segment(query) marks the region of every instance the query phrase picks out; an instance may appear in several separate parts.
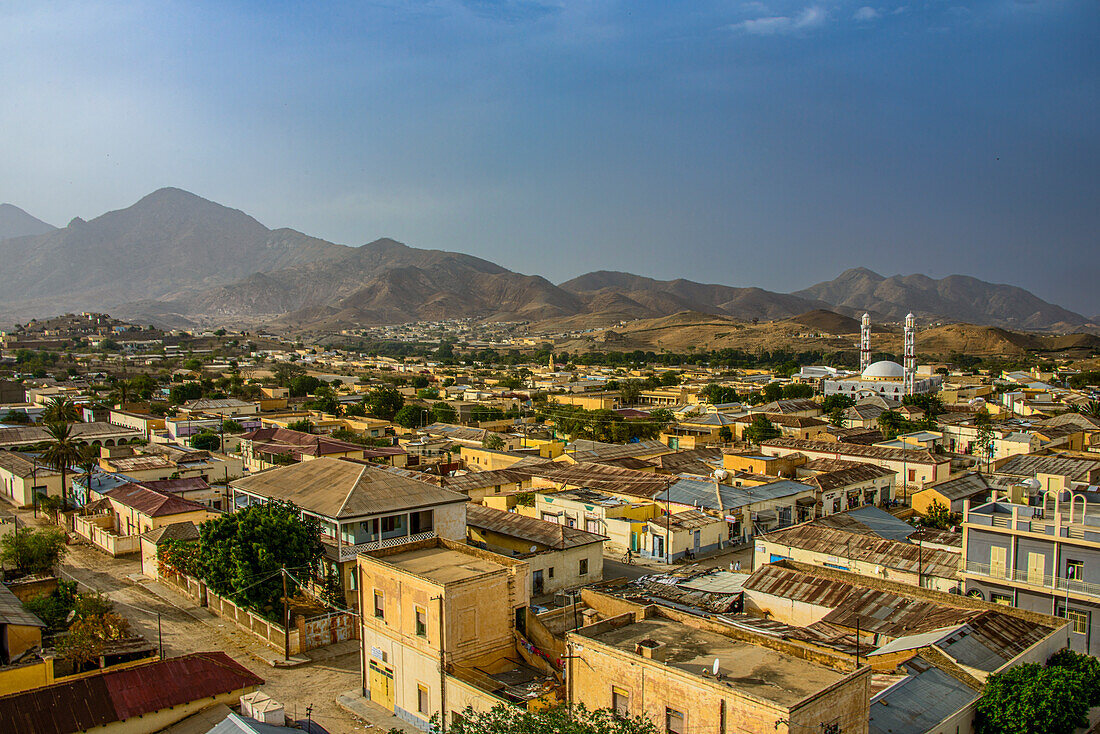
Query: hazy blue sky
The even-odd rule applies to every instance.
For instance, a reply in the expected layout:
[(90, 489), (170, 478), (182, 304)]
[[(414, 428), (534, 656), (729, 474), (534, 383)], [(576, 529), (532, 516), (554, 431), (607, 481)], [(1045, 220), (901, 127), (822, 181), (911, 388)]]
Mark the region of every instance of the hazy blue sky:
[(884, 273), (966, 274), (1026, 286), (1040, 296), (1094, 316), (1100, 309), (1100, 4), (1095, 0), (882, 3), (769, 0), (761, 2), (355, 2), (0, 2), (0, 197), (56, 225), (126, 206), (160, 186), (173, 185), (245, 211), (272, 227), (287, 226), (349, 245), (389, 236), (415, 246), (463, 251), (559, 281), (596, 268), (794, 291), (860, 264)]

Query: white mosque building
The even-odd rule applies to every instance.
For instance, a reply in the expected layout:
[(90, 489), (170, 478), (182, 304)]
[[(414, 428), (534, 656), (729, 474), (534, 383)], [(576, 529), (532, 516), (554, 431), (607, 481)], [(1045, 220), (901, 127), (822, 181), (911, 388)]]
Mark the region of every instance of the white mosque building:
[(938, 375), (917, 379), (917, 369), (915, 353), (916, 324), (914, 315), (910, 312), (905, 319), (904, 342), (904, 365), (888, 360), (871, 363), (870, 337), (871, 333), (870, 317), (867, 313), (862, 316), (860, 351), (860, 376), (822, 381), (825, 396), (836, 394), (849, 395), (857, 400), (864, 398), (877, 396), (899, 401), (905, 396), (938, 392), (942, 385), (942, 377)]

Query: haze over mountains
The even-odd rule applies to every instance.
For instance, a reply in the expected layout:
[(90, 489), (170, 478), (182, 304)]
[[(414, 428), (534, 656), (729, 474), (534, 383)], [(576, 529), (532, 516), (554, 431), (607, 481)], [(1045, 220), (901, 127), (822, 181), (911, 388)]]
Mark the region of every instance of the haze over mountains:
[(664, 281), (620, 272), (597, 271), (557, 285), (539, 276), (518, 274), (488, 261), (465, 254), (409, 247), (387, 238), (354, 248), (329, 242), (289, 229), (270, 230), (248, 215), (178, 189), (165, 188), (148, 195), (130, 207), (56, 229), (13, 206), (0, 204), (0, 254), (6, 286), (0, 294), (0, 320), (11, 321), (78, 310), (106, 310), (123, 317), (172, 325), (202, 318), (245, 323), (270, 322), (277, 327), (323, 330), (374, 324), (463, 317), (540, 321), (552, 319), (597, 323), (656, 317), (687, 311), (763, 320), (786, 318), (821, 308), (853, 317), (868, 309), (876, 320), (897, 321), (911, 309), (922, 320), (961, 321), (1012, 328), (1066, 330), (1090, 326), (1088, 318), (1047, 302), (1016, 286), (990, 284), (965, 275), (936, 280), (923, 275), (884, 277), (862, 268), (850, 269), (837, 278), (788, 295), (761, 289), (702, 284), (680, 279)]

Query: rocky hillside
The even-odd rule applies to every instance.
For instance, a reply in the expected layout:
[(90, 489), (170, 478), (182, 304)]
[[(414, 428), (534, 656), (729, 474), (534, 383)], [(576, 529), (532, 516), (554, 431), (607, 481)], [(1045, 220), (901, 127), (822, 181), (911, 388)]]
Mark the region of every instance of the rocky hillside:
[(0, 207), (0, 240), (12, 238), (45, 234), (54, 230), (54, 227), (34, 217), (18, 207), (8, 203), (2, 203)]
[(881, 320), (901, 321), (910, 310), (920, 319), (997, 325), (1008, 328), (1063, 330), (1089, 325), (1086, 317), (1042, 300), (1024, 289), (1013, 286), (988, 283), (969, 276), (953, 275), (938, 280), (920, 274), (887, 278), (865, 268), (854, 268), (846, 271), (836, 278), (796, 292), (797, 296), (821, 300), (852, 311), (868, 311)]

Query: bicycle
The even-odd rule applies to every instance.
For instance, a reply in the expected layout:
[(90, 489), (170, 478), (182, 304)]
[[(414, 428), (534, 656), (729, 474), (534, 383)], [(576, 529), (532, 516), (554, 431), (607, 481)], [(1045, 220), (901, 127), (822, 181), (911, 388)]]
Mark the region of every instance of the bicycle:
[(621, 558), (621, 562), (630, 565), (634, 565), (633, 554), (631, 551), (627, 551)]

